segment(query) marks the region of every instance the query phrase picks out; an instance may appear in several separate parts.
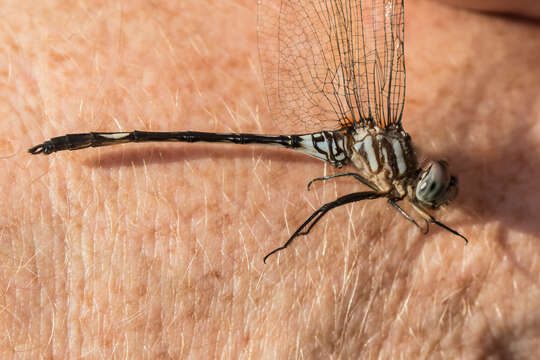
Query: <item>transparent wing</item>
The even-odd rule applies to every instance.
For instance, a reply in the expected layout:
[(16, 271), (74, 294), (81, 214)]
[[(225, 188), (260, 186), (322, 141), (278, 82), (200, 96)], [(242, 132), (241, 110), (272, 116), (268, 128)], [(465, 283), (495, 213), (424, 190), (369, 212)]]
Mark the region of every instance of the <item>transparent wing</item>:
[(274, 118), (282, 129), (314, 131), (349, 126), (358, 126), (367, 122), (374, 123), (383, 128), (401, 124), (405, 93), (404, 32), (404, 13), (403, 0), (259, 0), (258, 19), (259, 52), (269, 105)]

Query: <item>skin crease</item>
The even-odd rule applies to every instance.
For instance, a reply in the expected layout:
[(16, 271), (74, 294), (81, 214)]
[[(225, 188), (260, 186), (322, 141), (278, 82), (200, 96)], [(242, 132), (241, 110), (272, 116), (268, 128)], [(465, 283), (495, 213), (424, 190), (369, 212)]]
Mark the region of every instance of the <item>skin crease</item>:
[(474, 1), (466, 0), (441, 0), (441, 2), (460, 7), (495, 13), (505, 13), (535, 19), (540, 18), (540, 6), (536, 0), (520, 0), (516, 1), (498, 0), (478, 0)]
[(46, 5), (27, 0), (3, 6), (0, 72), (1, 160), (0, 193), (4, 205), (0, 209), (2, 335), (0, 342), (2, 357), (181, 358), (529, 358), (540, 352), (539, 228), (540, 74), (540, 26), (536, 21), (471, 12), (429, 1), (406, 1), (406, 31), (407, 95), (404, 126), (425, 157), (445, 158), (460, 181), (460, 196), (448, 207), (433, 215), (469, 237), (470, 244), (434, 227), (425, 237), (381, 199), (334, 209), (307, 235), (263, 266), (262, 256), (283, 243), (314, 209), (340, 195), (365, 189), (347, 178), (317, 185), (308, 193), (305, 186), (313, 177), (340, 172), (316, 160), (277, 149), (196, 144), (130, 145), (30, 157), (27, 148), (53, 136), (71, 132), (129, 130), (134, 129), (278, 132), (266, 108), (256, 49), (256, 8), (253, 1), (192, 1), (181, 2), (61, 3)]

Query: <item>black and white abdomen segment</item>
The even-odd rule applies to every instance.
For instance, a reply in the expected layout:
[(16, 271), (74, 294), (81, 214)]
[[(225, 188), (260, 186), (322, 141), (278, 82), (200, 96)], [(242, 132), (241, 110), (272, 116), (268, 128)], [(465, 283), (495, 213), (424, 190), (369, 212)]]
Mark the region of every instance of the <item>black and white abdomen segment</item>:
[(298, 143), (299, 145), (297, 149), (298, 150), (304, 153), (328, 162), (337, 167), (341, 167), (349, 162), (349, 154), (347, 149), (347, 145), (350, 135), (342, 131), (322, 131), (322, 132), (300, 135), (296, 135), (299, 139)]
[(349, 147), (351, 153), (350, 156), (351, 161), (359, 171), (360, 175), (377, 187), (381, 191), (387, 191), (396, 190), (400, 196), (405, 195), (405, 183), (408, 177), (413, 174), (417, 167), (417, 163), (416, 159), (409, 136), (403, 130), (382, 130), (375, 127), (371, 128), (358, 128), (351, 138), (351, 143)]

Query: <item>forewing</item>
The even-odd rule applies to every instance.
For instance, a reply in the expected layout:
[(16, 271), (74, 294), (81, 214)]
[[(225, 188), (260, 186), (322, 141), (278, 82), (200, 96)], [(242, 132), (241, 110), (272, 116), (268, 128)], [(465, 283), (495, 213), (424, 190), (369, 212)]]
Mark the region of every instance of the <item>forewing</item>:
[(401, 123), (405, 95), (404, 32), (404, 17), (403, 0), (259, 0), (258, 27), (260, 57), (269, 105), (273, 116), (282, 130), (297, 130), (313, 131), (350, 126), (356, 127), (369, 122), (384, 128)]

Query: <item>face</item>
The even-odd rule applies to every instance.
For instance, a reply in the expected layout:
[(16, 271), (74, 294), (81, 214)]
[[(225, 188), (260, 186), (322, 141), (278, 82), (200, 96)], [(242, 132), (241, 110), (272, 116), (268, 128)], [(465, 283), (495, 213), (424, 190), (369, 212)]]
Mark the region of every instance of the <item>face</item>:
[(457, 194), (457, 178), (449, 174), (446, 162), (442, 161), (430, 162), (427, 166), (423, 168), (419, 175), (419, 179), (415, 191), (415, 197), (424, 206), (434, 209), (446, 204), (450, 201), (454, 199)]

